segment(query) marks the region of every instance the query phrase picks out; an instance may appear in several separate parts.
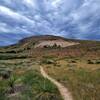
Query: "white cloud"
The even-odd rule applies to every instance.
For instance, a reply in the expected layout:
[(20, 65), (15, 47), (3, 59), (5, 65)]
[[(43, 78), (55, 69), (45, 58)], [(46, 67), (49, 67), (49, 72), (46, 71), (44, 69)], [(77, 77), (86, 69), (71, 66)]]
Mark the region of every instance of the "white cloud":
[(20, 13), (15, 12), (12, 10), (6, 7), (2, 6), (0, 6), (0, 15), (6, 16), (11, 18), (17, 21), (21, 21), (19, 22), (23, 21), (31, 24), (34, 25), (36, 23), (34, 21), (29, 19), (23, 15), (19, 14)]
[(22, 0), (23, 4), (24, 4), (29, 7), (35, 7), (35, 2), (34, 1), (36, 0)]
[(0, 22), (0, 33), (8, 33), (12, 30), (10, 30), (8, 25), (6, 23)]
[(99, 31), (100, 31), (98, 27), (100, 26), (100, 17), (99, 19), (100, 13), (100, 0), (0, 0), (0, 33), (4, 32), (4, 34), (11, 32), (12, 33), (19, 33), (27, 36), (27, 34), (31, 34), (35, 35), (40, 34), (53, 34), (70, 37), (81, 38), (85, 36), (86, 38), (86, 33), (88, 36), (92, 36), (88, 34), (100, 34)]

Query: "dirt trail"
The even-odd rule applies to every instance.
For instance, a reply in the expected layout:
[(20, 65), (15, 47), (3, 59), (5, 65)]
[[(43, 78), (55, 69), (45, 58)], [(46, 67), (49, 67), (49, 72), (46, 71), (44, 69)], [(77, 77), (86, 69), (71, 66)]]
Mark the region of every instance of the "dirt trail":
[(71, 95), (67, 88), (62, 85), (62, 84), (58, 82), (54, 79), (49, 76), (44, 70), (43, 67), (40, 67), (41, 74), (42, 74), (44, 78), (46, 78), (52, 82), (52, 83), (56, 85), (61, 95), (64, 100), (73, 100)]

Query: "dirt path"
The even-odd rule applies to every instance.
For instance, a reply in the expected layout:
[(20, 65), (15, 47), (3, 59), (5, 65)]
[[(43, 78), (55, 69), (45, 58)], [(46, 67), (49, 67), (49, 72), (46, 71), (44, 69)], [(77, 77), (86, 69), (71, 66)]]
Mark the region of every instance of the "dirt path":
[(43, 67), (40, 67), (41, 74), (42, 74), (44, 78), (46, 78), (52, 82), (52, 83), (56, 85), (61, 95), (64, 100), (73, 100), (71, 95), (67, 88), (62, 85), (62, 84), (58, 82), (54, 79), (49, 76), (44, 70)]

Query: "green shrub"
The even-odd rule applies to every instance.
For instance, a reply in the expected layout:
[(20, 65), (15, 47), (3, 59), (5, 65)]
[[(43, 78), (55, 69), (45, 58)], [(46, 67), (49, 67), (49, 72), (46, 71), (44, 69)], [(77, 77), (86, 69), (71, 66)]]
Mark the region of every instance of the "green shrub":
[(70, 63), (78, 63), (74, 60), (71, 60)]
[(2, 70), (1, 72), (0, 70), (0, 76), (4, 79), (8, 79), (10, 77), (11, 73), (11, 71)]
[(0, 100), (7, 100), (5, 93), (6, 95), (6, 89), (2, 87), (0, 87)]
[(3, 54), (1, 55), (0, 53), (0, 60), (4, 60), (13, 59), (24, 59), (28, 57), (25, 55), (20, 55), (12, 54), (14, 55), (10, 54)]
[(41, 62), (44, 64), (55, 64), (56, 62), (54, 60), (50, 59), (45, 59)]
[(59, 48), (61, 48), (61, 46), (56, 44), (56, 43), (52, 46), (48, 45), (44, 45), (44, 48), (54, 49)]
[(96, 61), (95, 64), (100, 64), (100, 61)]
[(92, 60), (88, 60), (88, 64), (94, 64), (94, 62)]
[(26, 95), (26, 98), (30, 98), (30, 100), (33, 100), (34, 97), (34, 100), (62, 100), (62, 98), (61, 98), (57, 89), (55, 85), (52, 84), (49, 80), (45, 79), (41, 76), (42, 75), (37, 72), (33, 71), (30, 71), (25, 74), (27, 75), (24, 75), (23, 80), (22, 80), (24, 84), (28, 87), (28, 90), (27, 90), (22, 93), (25, 97)]
[(14, 93), (16, 91), (14, 90), (16, 78), (13, 76), (11, 76), (8, 82), (8, 86), (9, 86), (11, 90), (10, 89), (10, 93)]

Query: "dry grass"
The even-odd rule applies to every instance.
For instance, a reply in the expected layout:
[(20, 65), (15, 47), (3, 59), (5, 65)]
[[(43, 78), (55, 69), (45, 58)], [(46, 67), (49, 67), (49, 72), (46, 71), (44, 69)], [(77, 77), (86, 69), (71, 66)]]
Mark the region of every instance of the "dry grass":
[[(51, 76), (57, 80), (61, 82), (67, 87), (68, 87), (71, 92), (72, 92), (74, 99), (75, 100), (99, 100), (100, 98), (100, 90), (99, 92), (100, 88), (100, 83), (99, 85), (100, 81), (99, 79), (100, 75), (100, 64), (98, 65), (99, 64), (94, 64), (92, 65), (91, 63), (91, 65), (87, 63), (87, 60), (81, 59), (77, 60), (70, 58), (72, 59), (66, 59), (58, 60), (57, 63), (61, 66), (49, 65), (43, 65), (46, 66), (45, 69), (49, 74)], [(74, 60), (76, 62), (70, 62)]]
[[(71, 91), (75, 100), (100, 100), (100, 53), (100, 42), (94, 41), (83, 41), (66, 39), (58, 37), (48, 36), (41, 36), (37, 37), (34, 37), (22, 40), (19, 44), (12, 46), (8, 47), (0, 48), (0, 68), (6, 70), (6, 69), (10, 69), (14, 75), (18, 78), (17, 83), (17, 85), (20, 81), (21, 76), (24, 77), (24, 75), (28, 74), (30, 77), (28, 78), (32, 78), (30, 74), (29, 70), (32, 70), (38, 72), (38, 76), (36, 72), (36, 77), (40, 77), (39, 72), (39, 65), (40, 63), (44, 67), (48, 74), (52, 75), (51, 76), (59, 81), (67, 87), (68, 87), (70, 91)], [(42, 42), (42, 47), (47, 41), (47, 44), (51, 45), (55, 44), (55, 40), (57, 44), (64, 46), (64, 47), (66, 48), (34, 48), (34, 46), (40, 41), (45, 41), (43, 42)], [(5, 98), (6, 98), (4, 94), (5, 90), (8, 88), (7, 84), (7, 80), (2, 80), (1, 76), (0, 78), (0, 100), (2, 100)], [(25, 98), (32, 95), (31, 89), (29, 87), (29, 91), (25, 91), (26, 93), (27, 94), (23, 93), (23, 99), (20, 100), (26, 100)], [(31, 86), (37, 90), (40, 89), (41, 85), (40, 87), (36, 86), (36, 88), (35, 88), (35, 84)], [(42, 96), (42, 98), (44, 97), (48, 97), (48, 93), (44, 93)], [(55, 95), (58, 95), (56, 96), (60, 97), (59, 92), (58, 94), (57, 89)], [(61, 40), (63, 40), (62, 42), (56, 41), (60, 39)], [(76, 45), (72, 45), (74, 43), (80, 43)], [(36, 80), (36, 81), (41, 82), (41, 77), (40, 80)], [(30, 80), (26, 79), (26, 83), (27, 82)], [(47, 81), (47, 88), (49, 83)], [(72, 43), (70, 47), (69, 44), (69, 43)], [(45, 88), (42, 92), (42, 89), (41, 88), (42, 93), (44, 90), (45, 92)], [(49, 96), (51, 96), (52, 92), (51, 95), (49, 92)], [(66, 47), (65, 47), (67, 44), (68, 47)], [(58, 100), (60, 99), (56, 99), (54, 100)], [(65, 41), (67, 42), (63, 42), (63, 41)], [(41, 44), (41, 43), (39, 44), (40, 46)], [(34, 92), (36, 93), (37, 92), (33, 91)]]
[[(31, 59), (27, 59), (27, 60), (25, 59), (24, 61), (21, 59), (18, 60), (18, 59), (14, 61), (14, 60), (13, 58), (13, 62), (12, 64), (11, 59), (7, 60), (3, 60), (0, 62), (2, 66), (4, 65), (5, 67), (0, 67), (1, 70), (0, 71), (0, 73), (3, 69), (3, 72), (6, 72), (8, 68), (12, 71), (8, 78), (7, 79), (1, 78), (4, 76), (1, 76), (2, 75), (4, 74), (0, 74), (0, 93), (0, 100), (29, 100), (27, 99), (34, 100), (62, 100), (62, 99), (59, 92), (54, 84), (53, 84), (49, 81), (43, 78), (40, 73), (39, 68), (39, 67), (36, 63), (35, 65), (35, 61)], [(7, 66), (8, 64), (9, 62), (9, 66)], [(14, 78), (11, 77), (13, 76)]]

